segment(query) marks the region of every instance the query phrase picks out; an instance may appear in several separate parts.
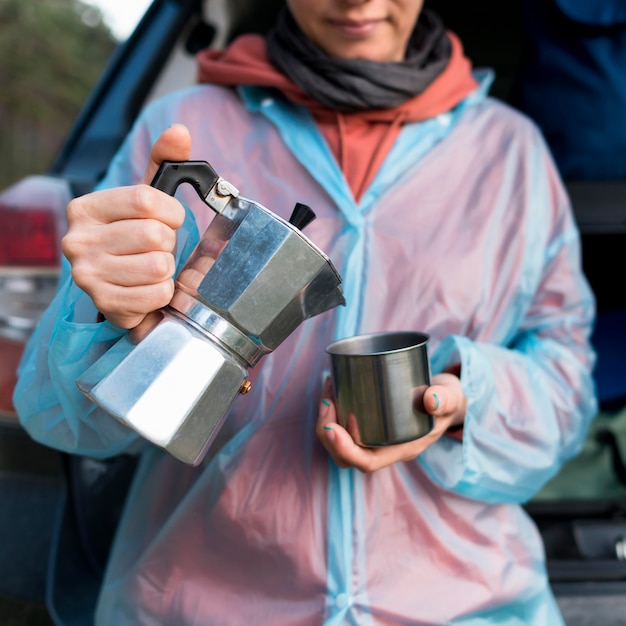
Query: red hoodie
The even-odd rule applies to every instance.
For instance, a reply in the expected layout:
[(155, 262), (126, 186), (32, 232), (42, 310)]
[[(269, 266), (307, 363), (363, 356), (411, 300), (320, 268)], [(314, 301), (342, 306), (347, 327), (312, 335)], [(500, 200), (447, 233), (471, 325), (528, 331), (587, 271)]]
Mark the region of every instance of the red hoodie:
[(306, 106), (311, 112), (340, 166), (357, 202), (371, 182), (400, 131), (403, 123), (421, 121), (450, 110), (478, 86), (471, 74), (471, 64), (464, 55), (461, 42), (453, 33), (448, 33), (452, 43), (452, 55), (447, 67), (428, 87), (425, 91), (394, 108), (364, 112), (344, 113), (330, 109), (309, 97), (296, 85), (270, 63), (266, 51), (265, 40), (261, 35), (249, 34), (240, 36), (225, 50), (205, 50), (198, 54), (198, 82), (229, 86), (244, 85), (265, 86), (279, 89), (289, 100)]

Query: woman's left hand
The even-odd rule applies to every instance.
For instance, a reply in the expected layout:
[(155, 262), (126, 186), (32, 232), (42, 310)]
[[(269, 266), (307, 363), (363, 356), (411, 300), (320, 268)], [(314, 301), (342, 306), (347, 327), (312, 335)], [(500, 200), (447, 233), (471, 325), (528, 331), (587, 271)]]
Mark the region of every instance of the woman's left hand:
[(325, 384), (316, 430), (317, 435), (338, 466), (343, 468), (352, 467), (366, 473), (370, 473), (399, 461), (412, 461), (424, 450), (440, 438), (449, 428), (463, 424), (467, 404), (459, 378), (455, 374), (444, 373), (433, 376), (432, 385), (426, 390), (423, 400), (425, 410), (435, 418), (435, 424), (430, 433), (416, 440), (400, 444), (373, 448), (357, 445), (349, 432), (337, 423), (336, 407), (332, 397), (332, 385)]

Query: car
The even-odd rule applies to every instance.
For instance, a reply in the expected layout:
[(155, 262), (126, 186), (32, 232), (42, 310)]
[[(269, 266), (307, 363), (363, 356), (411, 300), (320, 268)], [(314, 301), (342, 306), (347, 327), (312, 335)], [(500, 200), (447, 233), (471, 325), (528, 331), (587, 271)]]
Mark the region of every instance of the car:
[[(11, 398), (22, 348), (56, 289), (59, 272), (60, 240), (65, 230), (65, 207), (70, 199), (94, 189), (141, 109), (154, 98), (195, 82), (195, 53), (206, 46), (221, 47), (241, 31), (265, 31), (282, 2), (275, 0), (154, 0), (131, 36), (115, 51), (46, 175), (30, 176), (0, 192), (0, 497), (15, 504), (9, 519), (0, 518), (6, 554), (0, 560), (0, 617), (3, 597), (8, 611), (24, 606), (47, 607), (46, 613), (70, 623), (83, 617), (95, 600), (111, 540), (135, 462), (129, 457), (100, 461), (57, 453), (30, 440), (18, 424)], [(626, 497), (577, 497), (575, 491), (562, 496), (539, 497), (525, 506), (544, 536), (550, 578), (568, 626), (581, 626), (595, 621), (605, 626), (623, 624), (626, 610)], [(595, 375), (602, 411), (619, 414), (626, 402), (626, 290), (621, 290), (621, 267), (626, 238), (626, 181), (569, 181), (567, 186), (582, 236), (584, 269), (597, 297), (599, 316), (593, 338), (599, 357)], [(497, 75), (492, 94), (509, 101), (523, 45), (519, 22), (520, 1), (506, 4), (490, 1), (466, 6), (451, 0), (431, 0), (430, 6), (441, 13), (449, 27), (459, 33), (474, 64), (494, 67)], [(594, 432), (593, 449), (609, 456), (612, 471), (618, 478), (626, 475), (616, 442)]]

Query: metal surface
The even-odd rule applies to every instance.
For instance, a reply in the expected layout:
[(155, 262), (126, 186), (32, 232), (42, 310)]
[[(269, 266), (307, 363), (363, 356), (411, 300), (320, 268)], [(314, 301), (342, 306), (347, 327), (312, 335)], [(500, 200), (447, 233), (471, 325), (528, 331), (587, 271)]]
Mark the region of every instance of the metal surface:
[[(240, 393), (248, 391), (247, 368), (255, 366), (264, 355), (272, 351), (306, 319), (345, 302), (340, 286), (341, 278), (328, 258), (293, 225), (252, 201), (239, 197), (233, 187), (221, 179), (222, 189), (232, 194), (224, 206), (209, 204), (217, 213), (176, 279), (175, 293), (169, 305), (145, 321), (120, 340), (79, 378), (77, 385), (86, 396), (116, 418), (183, 462), (194, 465), (199, 463), (218, 432), (231, 404)], [(168, 188), (176, 189), (176, 172), (188, 177), (184, 163), (165, 168)], [(191, 166), (202, 175), (202, 164), (195, 163)], [(217, 174), (209, 167), (209, 176)], [(198, 188), (206, 181), (198, 179)]]
[(209, 333), (208, 339), (212, 341), (217, 340), (227, 348), (236, 354), (250, 367), (255, 366), (266, 353), (258, 345), (236, 327), (208, 307), (203, 305), (183, 291), (177, 289), (168, 308), (178, 313), (196, 324), (203, 330)]
[(327, 351), (331, 356), (333, 377), (340, 424), (349, 431), (357, 443), (366, 446), (381, 446), (401, 443), (422, 437), (433, 428), (434, 419), (424, 411), (422, 400), (423, 394), (430, 382), (430, 369), (427, 348), (428, 335), (414, 332), (389, 332), (352, 337), (335, 342), (327, 347)]
[[(325, 254), (290, 224), (274, 215), (260, 205), (239, 198), (233, 201), (241, 209), (245, 209), (244, 217), (232, 233), (225, 233), (223, 224), (216, 218), (214, 227), (209, 226), (198, 247), (178, 278), (179, 286), (231, 323), (258, 344), (266, 353), (274, 350), (302, 321), (344, 302), (340, 287), (341, 279)], [(222, 237), (231, 234), (226, 246)]]
[(210, 341), (190, 324), (165, 312), (155, 327), (137, 341), (137, 332), (133, 331), (121, 339), (76, 382), (82, 392), (110, 414), (155, 444), (169, 451), (172, 455), (189, 464), (197, 464), (218, 431), (225, 413), (246, 379), (248, 370), (215, 342)]

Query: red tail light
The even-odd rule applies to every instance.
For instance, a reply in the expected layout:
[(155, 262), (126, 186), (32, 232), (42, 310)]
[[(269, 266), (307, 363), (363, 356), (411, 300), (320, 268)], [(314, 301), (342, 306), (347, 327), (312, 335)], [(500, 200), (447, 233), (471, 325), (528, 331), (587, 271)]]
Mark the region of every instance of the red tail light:
[(60, 262), (60, 239), (65, 230), (65, 208), (71, 197), (69, 187), (65, 181), (55, 178), (43, 176), (31, 176), (0, 193), (0, 418), (13, 415), (12, 394), (16, 379), (16, 369), (26, 341), (55, 292)]
[(8, 206), (0, 203), (0, 223), (2, 227), (0, 231), (0, 265), (15, 266), (57, 266), (59, 262), (59, 235), (57, 231), (56, 214), (49, 208), (42, 207), (26, 208)]
[(33, 176), (24, 179), (0, 194), (0, 266), (19, 267), (55, 267), (59, 265), (60, 255), (60, 237), (65, 226), (65, 208), (71, 196), (66, 182), (55, 178), (42, 176)]

